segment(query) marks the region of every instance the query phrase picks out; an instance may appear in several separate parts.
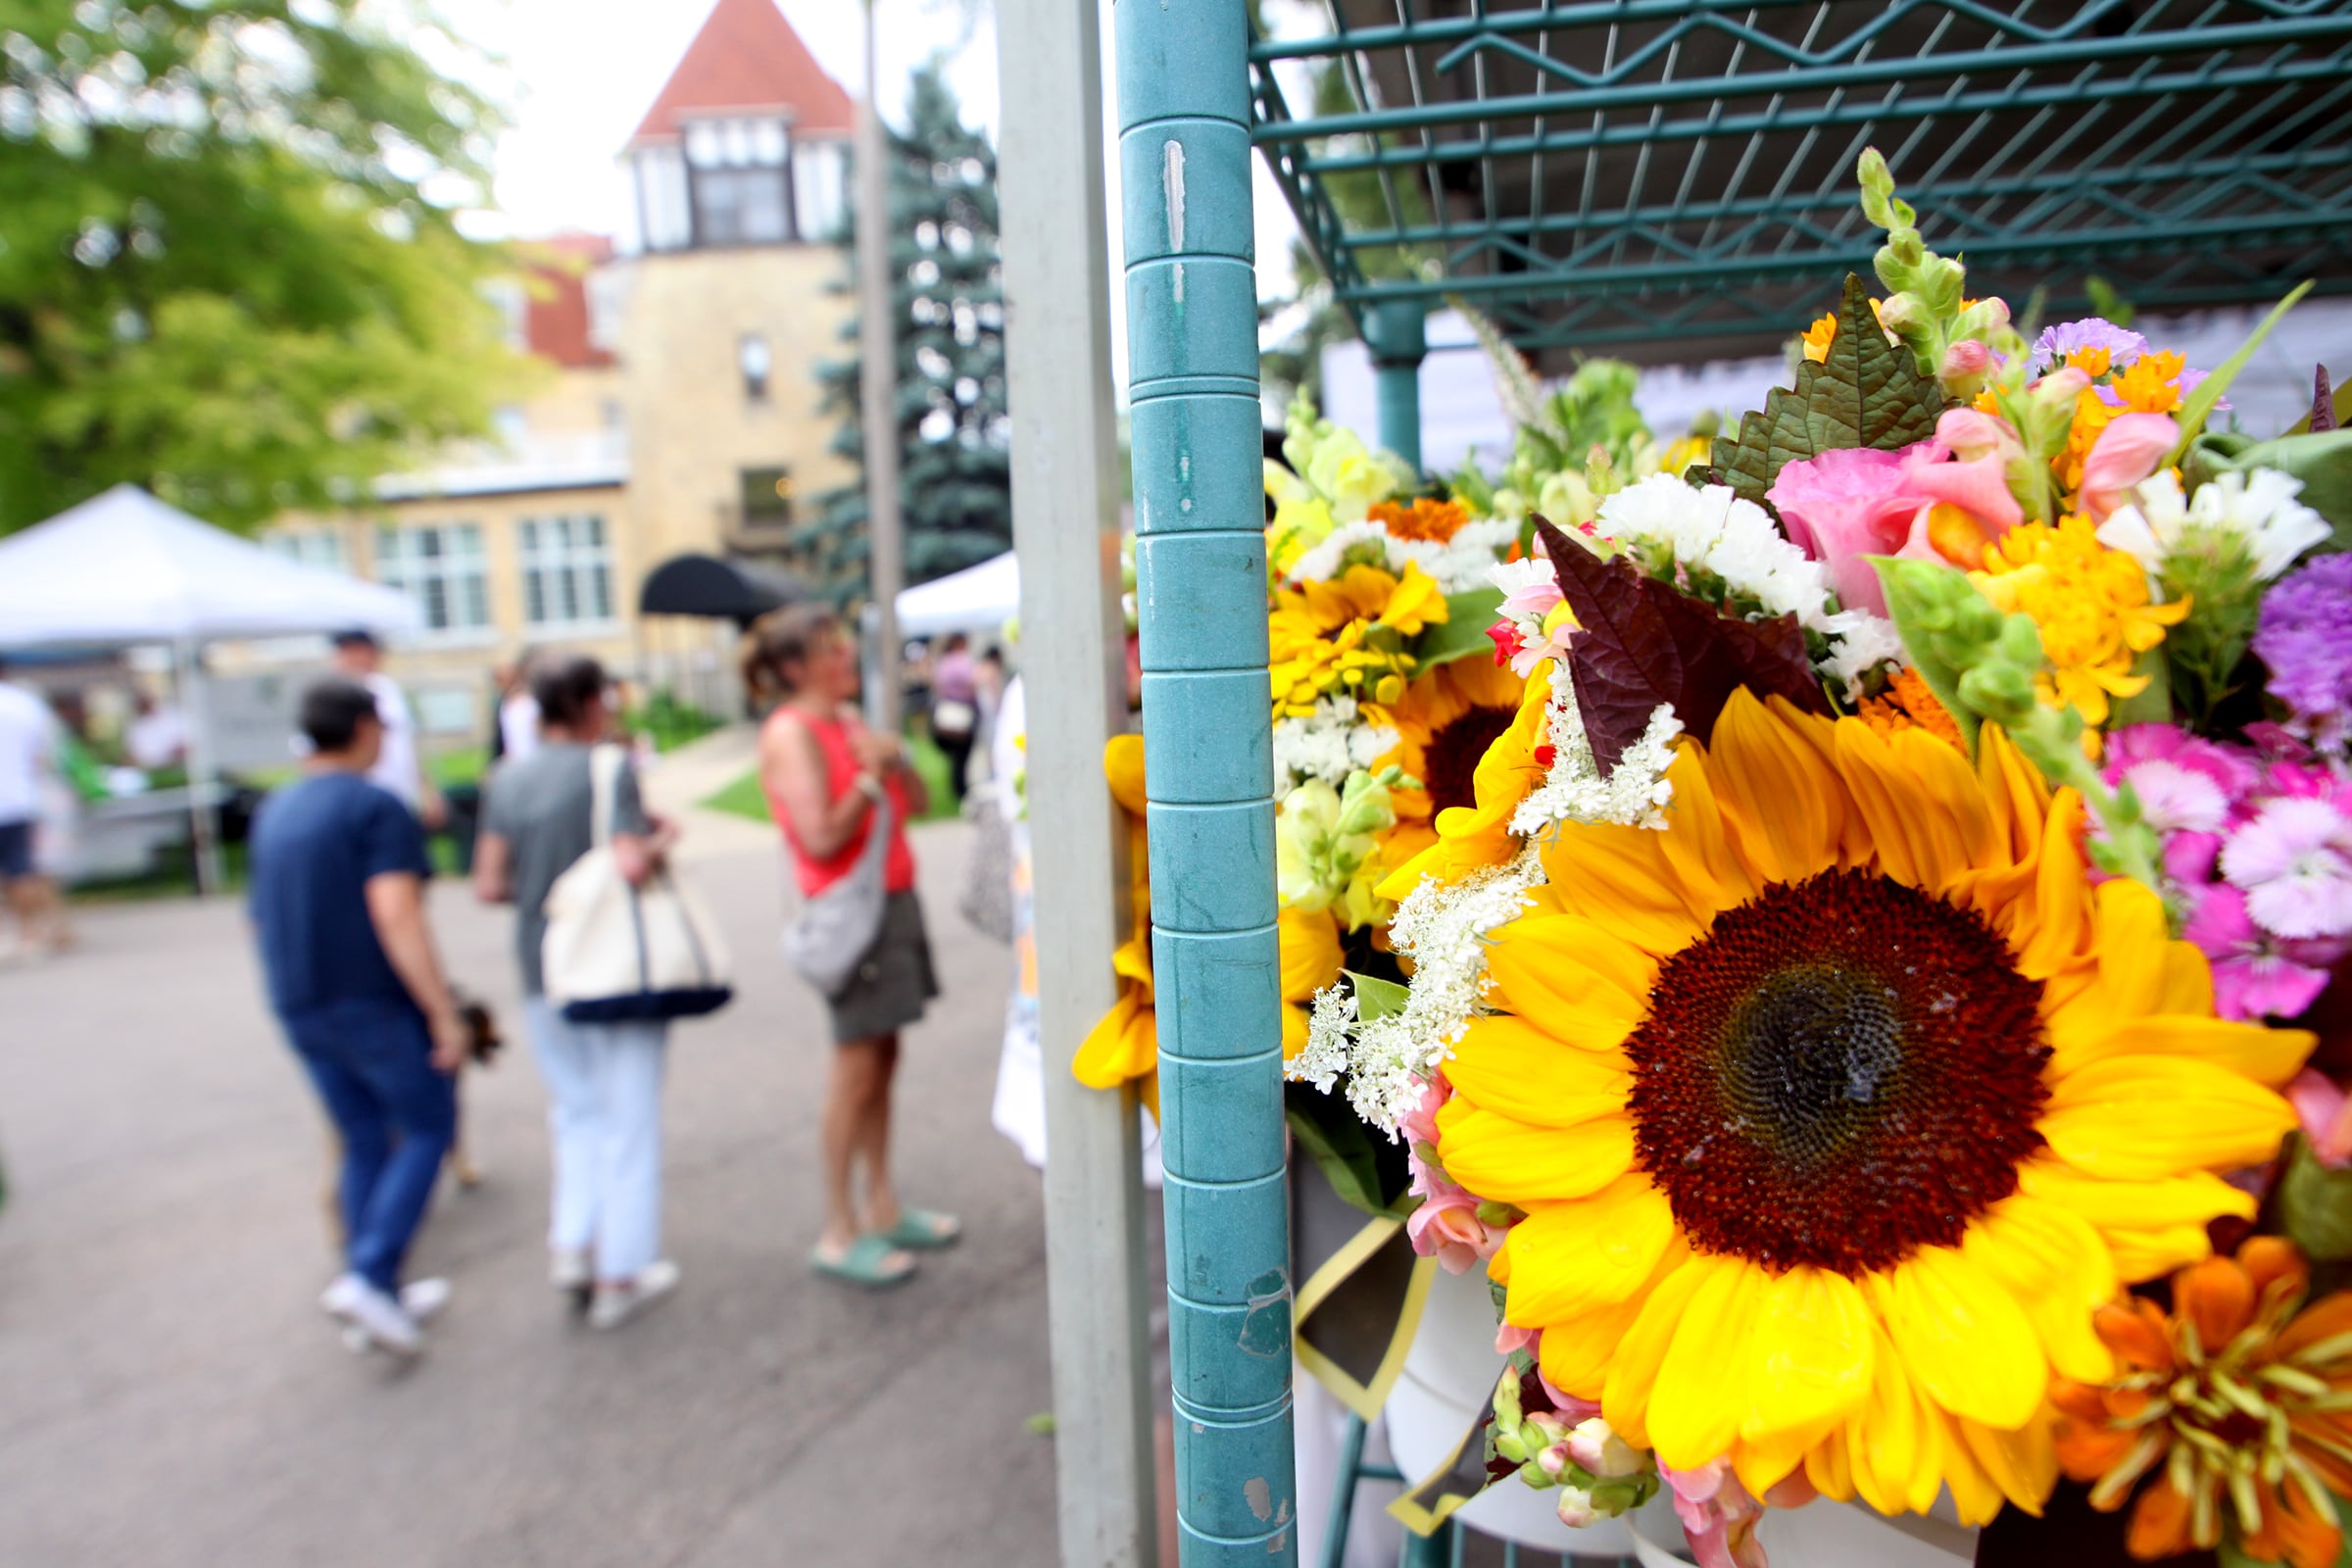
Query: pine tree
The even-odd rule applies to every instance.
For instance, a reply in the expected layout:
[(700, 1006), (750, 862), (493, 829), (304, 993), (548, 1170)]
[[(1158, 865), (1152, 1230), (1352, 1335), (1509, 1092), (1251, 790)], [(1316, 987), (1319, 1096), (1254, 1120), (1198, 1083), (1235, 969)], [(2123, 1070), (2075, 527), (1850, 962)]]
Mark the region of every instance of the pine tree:
[[(890, 130), (888, 185), (906, 575), (909, 584), (952, 572), (1001, 553), (1011, 545), (996, 152), (982, 134), (963, 125), (959, 105), (935, 60), (912, 76), (906, 131)], [(860, 365), (855, 357), (820, 368), (824, 409), (843, 420), (831, 448), (858, 466), (858, 481), (817, 497), (814, 517), (802, 532), (803, 567), (834, 599), (847, 604), (868, 593)], [(854, 235), (841, 240), (847, 275), (855, 277)], [(858, 332), (854, 319), (843, 336), (854, 343)]]

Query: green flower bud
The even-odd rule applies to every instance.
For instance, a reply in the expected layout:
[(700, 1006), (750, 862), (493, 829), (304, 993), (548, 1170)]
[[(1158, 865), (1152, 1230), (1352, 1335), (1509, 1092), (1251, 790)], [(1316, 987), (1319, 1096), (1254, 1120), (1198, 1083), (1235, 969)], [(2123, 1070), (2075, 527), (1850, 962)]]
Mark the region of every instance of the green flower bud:
[(1531, 1452), (1516, 1429), (1508, 1432), (1498, 1432), (1494, 1441), (1495, 1452), (1501, 1458), (1514, 1464), (1526, 1464), (1529, 1460)]
[(1982, 663), (1961, 673), (1957, 690), (1961, 701), (1980, 715), (2013, 729), (2031, 716), (2035, 704), (2035, 692), (2031, 674), (2009, 663)]
[(1599, 1482), (1592, 1490), (1590, 1494), (1594, 1511), (1602, 1517), (1618, 1517), (1641, 1502), (1641, 1488), (1629, 1480), (1612, 1479)]

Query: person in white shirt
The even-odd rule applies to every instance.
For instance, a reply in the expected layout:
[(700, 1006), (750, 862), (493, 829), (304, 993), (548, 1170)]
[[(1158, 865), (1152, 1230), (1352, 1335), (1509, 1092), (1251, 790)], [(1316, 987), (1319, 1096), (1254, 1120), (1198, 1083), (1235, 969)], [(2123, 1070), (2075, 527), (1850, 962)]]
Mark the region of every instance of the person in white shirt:
[(414, 716), (400, 685), (381, 670), (381, 646), (368, 631), (357, 629), (338, 634), (333, 640), (335, 668), (367, 689), (375, 700), (383, 733), (379, 758), (366, 775), (368, 781), (389, 792), (409, 807), (428, 830), (438, 830), (445, 818), (445, 805), (422, 770)]
[(176, 707), (140, 691), (135, 697), (136, 714), (123, 730), (123, 747), (131, 765), (150, 772), (184, 762), (188, 740), (185, 722)]
[(5, 666), (0, 664), (0, 889), (14, 917), (23, 951), (35, 954), (64, 945), (63, 907), (52, 880), (41, 873), (34, 859), (34, 836), (41, 818), (45, 786), (58, 767), (58, 721), (46, 702), (26, 687), (7, 680)]
[(519, 761), (537, 750), (541, 742), (541, 710), (530, 689), (528, 662), (501, 664), (493, 674), (501, 698), (494, 714), (497, 726), (497, 759), (506, 761)]

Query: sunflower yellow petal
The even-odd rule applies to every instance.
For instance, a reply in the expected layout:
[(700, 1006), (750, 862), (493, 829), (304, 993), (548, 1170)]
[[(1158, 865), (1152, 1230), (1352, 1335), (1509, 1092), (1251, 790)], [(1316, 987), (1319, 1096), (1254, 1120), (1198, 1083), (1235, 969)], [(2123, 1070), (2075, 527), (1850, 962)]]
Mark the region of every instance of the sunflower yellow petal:
[[(1921, 1401), (1882, 1322), (1874, 1321), (1869, 1332), (1874, 1375), (1867, 1399), (1849, 1420), (1843, 1438), (1855, 1493), (1881, 1513), (1894, 1514), (1908, 1510), (1922, 1457), (1923, 1424)], [(1935, 1476), (1932, 1454), (1925, 1468)], [(1927, 1488), (1931, 1500), (1936, 1486)]]
[(2113, 1372), (2113, 1356), (2091, 1329), (2093, 1311), (2113, 1298), (2120, 1289), (2110, 1253), (2100, 1234), (2082, 1217), (2045, 1199), (2021, 1193), (2002, 1200), (1971, 1224), (1960, 1248), (1964, 1255), (2008, 1291), (2032, 1322), (2053, 1366), (2063, 1375), (2086, 1383), (2104, 1382)]
[(1104, 768), (1107, 781), (1117, 804), (1134, 816), (1143, 818), (1147, 807), (1144, 740), (1140, 735), (1123, 734), (1106, 741), (1104, 753)]
[(2161, 1014), (2115, 1018), (2101, 1005), (2102, 992), (2096, 989), (2050, 1016), (2050, 1035), (2053, 1053), (2048, 1069), (2054, 1082), (2096, 1062), (2127, 1056), (2178, 1057), (2205, 1062), (2267, 1086), (2278, 1087), (2291, 1078), (2316, 1047), (2317, 1037), (2307, 1032), (2204, 1016)]
[(1659, 842), (1675, 882), (1684, 890), (1685, 905), (1695, 920), (1706, 921), (1715, 913), (1750, 900), (1761, 885), (1736, 852), (1727, 821), (1715, 795), (1713, 768), (1701, 762), (1696, 747), (1683, 746), (1667, 775), (1673, 785), (1673, 795), (1667, 807), (1668, 832), (1648, 834)]
[(1629, 941), (1594, 922), (1576, 915), (1534, 915), (1515, 920), (1497, 929), (1488, 956), (1494, 987), (1489, 1000), (1564, 1041), (1595, 1050), (1615, 1049), (1646, 1013), (1657, 961)]
[(1882, 735), (1860, 719), (1842, 719), (1835, 727), (1834, 742), (1838, 770), (1867, 828), (1882, 870), (1898, 882), (1936, 894), (1945, 893), (1962, 872), (1986, 862), (1998, 851), (1992, 812), (1967, 760), (1951, 746), (1917, 728)]
[(1277, 922), (1281, 967), (1282, 994), (1286, 1002), (1304, 1003), (1338, 980), (1344, 960), (1338, 927), (1329, 911), (1283, 908)]
[(1868, 1396), (1871, 1379), (1870, 1310), (1861, 1291), (1849, 1278), (1819, 1267), (1799, 1266), (1764, 1281), (1757, 1300), (1747, 1377), (1747, 1399), (1740, 1430), (1743, 1442), (1762, 1444), (1777, 1438), (1793, 1438), (1798, 1451), (1858, 1409)]
[(1605, 1420), (1630, 1444), (1640, 1447), (1652, 1446), (1646, 1420), (1659, 1371), (1694, 1294), (1722, 1268), (1746, 1269), (1741, 1261), (1692, 1253), (1655, 1284), (1631, 1325), (1624, 1333), (1608, 1368), (1601, 1397)]
[(1632, 1086), (1629, 1064), (1620, 1053), (1595, 1051), (1566, 1044), (1519, 1016), (1494, 1015), (1473, 1019), (1444, 1070), (1459, 1096), (1534, 1126), (1566, 1127), (1624, 1110)]
[(2296, 1122), (2292, 1108), (2278, 1095), (2220, 1065), (2177, 1056), (2132, 1055), (2093, 1061), (2056, 1080), (2039, 1127), (2052, 1152), (2081, 1171), (2109, 1178), (2146, 1180), (2197, 1169), (2227, 1169), (2268, 1160)]
[(1964, 1420), (1954, 1423), (1968, 1451), (1987, 1480), (2009, 1502), (2037, 1518), (2058, 1478), (2058, 1466), (2049, 1421), (2038, 1416), (2017, 1431), (2001, 1431)]
[(2068, 789), (2053, 796), (2035, 861), (2035, 875), (2032, 893), (2011, 906), (2006, 920), (1994, 919), (2016, 950), (2019, 971), (2030, 978), (2045, 979), (2089, 961), (2095, 951), (2086, 864), (2082, 848), (2085, 814), (2080, 796)]
[(1737, 1437), (1747, 1400), (1740, 1380), (1726, 1372), (1751, 1362), (1753, 1326), (1767, 1273), (1740, 1259), (1719, 1258), (1684, 1307), (1670, 1347), (1659, 1367), (1647, 1403), (1647, 1435), (1661, 1461), (1677, 1468), (1694, 1468), (1726, 1453)]
[(1309, 1014), (1306, 1008), (1286, 1003), (1281, 1009), (1282, 1047), (1285, 1062), (1295, 1060), (1304, 1050), (1309, 1041)]
[(2040, 1401), (2048, 1380), (2048, 1367), (2039, 1341), (2020, 1305), (1992, 1276), (1949, 1247), (1926, 1247), (1889, 1270), (1866, 1279), (1898, 1354), (1920, 1388), (1941, 1410), (2008, 1429), (2024, 1424)]
[(1789, 710), (1769, 710), (1742, 687), (1728, 701), (1713, 729), (1709, 757), (1722, 815), (1742, 858), (1760, 882), (1796, 882), (1835, 864), (1847, 806), (1845, 789), (1819, 745), (1808, 744), (1799, 733), (1804, 726), (1830, 727), (1828, 721)]
[(1612, 1305), (1633, 1297), (1651, 1276), (1675, 1236), (1675, 1219), (1663, 1195), (1641, 1173), (1634, 1171), (1582, 1200), (1529, 1204), (1527, 1218), (1511, 1228), (1505, 1246), (1511, 1284), (1504, 1316), (1513, 1326), (1532, 1327), (1569, 1321), (1597, 1307)]
[(1072, 1073), (1082, 1084), (1095, 1089), (1112, 1089), (1153, 1067), (1156, 1061), (1155, 1012), (1142, 1004), (1132, 990), (1126, 990), (1081, 1044), (1072, 1060)]
[[(1544, 1327), (1539, 1350), (1544, 1375), (1553, 1386), (1577, 1397), (1599, 1400), (1624, 1339), (1634, 1325), (1650, 1295), (1665, 1278), (1681, 1268), (1690, 1255), (1687, 1245), (1675, 1235), (1646, 1281), (1624, 1301), (1596, 1307)], [(1497, 1252), (1497, 1261), (1505, 1258), (1507, 1252)]]
[(1681, 950), (1697, 937), (1718, 910), (1711, 907), (1695, 914), (1667, 862), (1659, 841), (1669, 836), (1645, 829), (1600, 824), (1572, 824), (1562, 827), (1543, 854), (1548, 888), (1565, 911), (1606, 921), (1609, 929), (1650, 954), (1662, 956)]
[(2140, 1017), (2156, 1011), (2164, 987), (2164, 956), (2170, 944), (2170, 928), (2161, 899), (2153, 890), (2131, 878), (2114, 878), (2096, 887), (2093, 897), (2100, 985), (2116, 1017)]
[(1633, 1125), (1626, 1117), (1609, 1117), (1563, 1129), (1533, 1127), (1456, 1097), (1438, 1112), (1441, 1162), (1457, 1183), (1484, 1198), (1511, 1203), (1583, 1198), (1597, 1191), (1631, 1169), (1634, 1159)]
[[(1737, 1439), (1730, 1451), (1733, 1469), (1742, 1486), (1752, 1494), (1760, 1497), (1806, 1464), (1809, 1454), (1838, 1432), (1834, 1426), (1827, 1435), (1809, 1438), (1803, 1432), (1786, 1431), (1758, 1440)], [(1850, 1481), (1845, 1483), (1845, 1494), (1850, 1495)], [(1816, 1488), (1837, 1495), (1832, 1489)]]
[(2150, 1180), (2109, 1180), (2088, 1175), (2045, 1154), (2025, 1162), (2019, 1169), (2020, 1193), (2043, 1199), (2082, 1218), (2102, 1236), (2120, 1283), (2132, 1284), (2154, 1278), (2210, 1254), (2206, 1223), (2224, 1214), (2252, 1219), (2257, 1206), (2254, 1198), (2208, 1172), (2195, 1171)]
[(1851, 1447), (1842, 1429), (1828, 1435), (1804, 1453), (1804, 1464), (1807, 1480), (1821, 1495), (1837, 1501), (1851, 1501), (1856, 1494), (1855, 1480), (1856, 1472), (1852, 1459)]
[[(2004, 1501), (2000, 1490), (1972, 1453), (1958, 1418), (1930, 1404), (1924, 1416), (1934, 1429), (1938, 1467), (1951, 1492), (1956, 1513), (1963, 1525), (1973, 1528), (1986, 1525), (1997, 1515)], [(1924, 1503), (1916, 1511), (1927, 1511)]]

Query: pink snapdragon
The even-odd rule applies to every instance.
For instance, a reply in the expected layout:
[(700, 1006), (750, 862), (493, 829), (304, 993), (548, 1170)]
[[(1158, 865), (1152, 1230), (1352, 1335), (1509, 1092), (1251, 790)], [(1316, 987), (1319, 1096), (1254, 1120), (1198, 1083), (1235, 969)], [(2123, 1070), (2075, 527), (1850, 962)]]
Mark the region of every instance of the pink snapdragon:
[(2286, 1087), (2284, 1094), (2296, 1110), (2300, 1126), (2316, 1157), (2327, 1167), (2338, 1169), (2352, 1163), (2352, 1098), (2319, 1071), (2305, 1067)]
[(2153, 474), (2180, 440), (2179, 424), (2167, 415), (2136, 413), (2116, 416), (2101, 430), (2084, 462), (2082, 480), (2077, 493), (2078, 505), (2095, 522), (2103, 522), (2116, 508), (2133, 500), (2134, 488)]
[(1407, 1147), (1411, 1183), (1408, 1191), (1422, 1200), (1405, 1221), (1407, 1234), (1417, 1255), (1434, 1256), (1448, 1273), (1460, 1275), (1491, 1258), (1502, 1244), (1508, 1230), (1479, 1218), (1480, 1200), (1448, 1178), (1424, 1151), (1433, 1155), (1438, 1142), (1437, 1112), (1450, 1097), (1451, 1090), (1441, 1070), (1424, 1083), (1419, 1098), (1398, 1123)]
[(1766, 1507), (1792, 1508), (1808, 1504), (1818, 1494), (1801, 1467), (1769, 1490), (1762, 1501), (1754, 1497), (1739, 1480), (1726, 1456), (1690, 1470), (1677, 1470), (1659, 1461), (1659, 1472), (1673, 1494), (1675, 1510), (1701, 1568), (1769, 1568), (1767, 1555), (1754, 1534)]
[(1824, 563), (1842, 607), (1886, 614), (1884, 591), (1869, 557), (1887, 556), (1935, 562), (1942, 560), (1928, 539), (1927, 522), (1936, 499), (1908, 484), (1904, 454), (1867, 449), (1836, 449), (1784, 465), (1767, 494), (1788, 527), (1791, 539), (1813, 559)]

